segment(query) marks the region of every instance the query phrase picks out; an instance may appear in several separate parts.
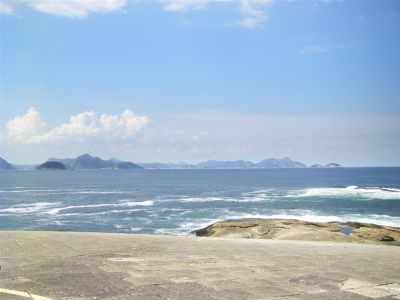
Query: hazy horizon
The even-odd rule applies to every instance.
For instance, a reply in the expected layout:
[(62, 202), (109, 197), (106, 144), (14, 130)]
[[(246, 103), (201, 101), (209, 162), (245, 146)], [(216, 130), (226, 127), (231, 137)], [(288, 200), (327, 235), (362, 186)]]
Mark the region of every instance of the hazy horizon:
[(59, 157), (51, 156), (53, 157), (48, 157), (40, 161), (32, 162), (16, 162), (10, 161), (4, 157), (0, 157), (10, 163), (17, 166), (26, 165), (37, 165), (49, 160), (53, 158), (56, 159), (74, 159), (82, 155), (88, 154), (94, 157), (98, 157), (103, 160), (112, 160), (129, 161), (138, 164), (149, 164), (153, 163), (170, 164), (177, 164), (186, 163), (190, 165), (195, 165), (206, 162), (211, 161), (229, 162), (236, 161), (245, 161), (250, 162), (256, 164), (266, 159), (283, 159), (288, 158), (293, 161), (304, 163), (308, 167), (315, 165), (319, 165), (323, 166), (327, 165), (331, 163), (338, 163), (342, 167), (346, 167), (350, 168), (355, 167), (367, 167), (400, 167), (400, 165), (390, 165), (388, 166), (374, 165), (358, 166), (344, 165), (337, 161), (321, 162), (311, 162), (301, 161), (295, 158), (291, 157), (265, 157), (259, 160), (241, 159), (234, 159), (230, 160), (220, 159), (215, 159), (209, 160), (207, 159), (195, 161), (182, 161), (177, 160), (173, 161), (154, 161), (156, 160), (145, 161), (122, 159), (118, 157), (105, 157), (97, 155), (90, 153), (82, 153), (76, 156), (66, 157)]
[(196, 0), (139, 1), (111, 0), (106, 2), (86, 1), (68, 1), (48, 2), (35, 0), (17, 1), (0, 0), (1, 71), (0, 82), (0, 156), (13, 163), (22, 164), (38, 163), (52, 157), (75, 157), (85, 152), (106, 159), (113, 157), (131, 162), (180, 162), (196, 163), (209, 160), (246, 160), (257, 162), (263, 159), (288, 157), (308, 165), (335, 162), (345, 166), (400, 166), (400, 41), (398, 36), (400, 25), (400, 1), (301, 1), (245, 0), (238, 1)]

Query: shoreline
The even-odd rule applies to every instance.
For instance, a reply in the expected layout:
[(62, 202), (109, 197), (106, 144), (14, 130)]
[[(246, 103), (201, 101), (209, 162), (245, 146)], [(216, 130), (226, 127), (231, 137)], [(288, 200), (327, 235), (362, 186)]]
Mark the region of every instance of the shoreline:
[(201, 237), (255, 239), (297, 241), (320, 242), (351, 243), (364, 244), (376, 244), (396, 246), (400, 246), (400, 227), (381, 225), (374, 223), (366, 223), (354, 221), (340, 222), (335, 221), (325, 222), (317, 222), (291, 218), (247, 218), (217, 219), (206, 224), (202, 227), (183, 234), (144, 233), (108, 231), (103, 232), (99, 231), (81, 231), (59, 230), (0, 230), (0, 233), (5, 232), (40, 232), (96, 234), (101, 234), (157, 236), (187, 237), (194, 236)]

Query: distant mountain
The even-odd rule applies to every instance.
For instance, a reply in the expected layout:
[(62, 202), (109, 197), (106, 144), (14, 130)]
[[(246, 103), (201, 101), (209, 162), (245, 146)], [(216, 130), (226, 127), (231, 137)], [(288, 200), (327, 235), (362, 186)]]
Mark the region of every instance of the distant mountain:
[(80, 156), (79, 156), (72, 162), (71, 167), (74, 169), (99, 169), (112, 168), (116, 167), (117, 162), (116, 164), (114, 161), (108, 160), (102, 160), (102, 159), (98, 157), (94, 157), (89, 154), (84, 154)]
[(38, 170), (65, 170), (66, 168), (62, 163), (55, 161), (48, 161), (42, 164), (37, 167)]
[(334, 168), (341, 167), (341, 165), (336, 163), (330, 163), (325, 166), (327, 168)]
[(196, 166), (185, 162), (173, 163), (164, 163), (155, 162), (151, 163), (138, 163), (138, 165), (146, 169), (192, 169), (196, 168)]
[(37, 169), (38, 165), (36, 164), (37, 165), (25, 164), (15, 164), (13, 165), (16, 169), (21, 170), (32, 170)]
[(308, 167), (304, 164), (300, 162), (294, 161), (287, 157), (280, 159), (273, 158), (265, 159), (254, 165), (258, 168), (304, 168)]
[(50, 158), (46, 161), (54, 161), (62, 163), (66, 168), (67, 169), (73, 169), (72, 166), (73, 163), (75, 159), (70, 158), (66, 158), (62, 159), (51, 157), (53, 158)]
[(265, 168), (306, 168), (307, 166), (300, 162), (294, 161), (287, 157), (280, 159), (271, 158), (263, 160), (258, 163), (254, 163), (250, 161), (243, 160), (227, 161), (210, 160), (193, 165), (183, 162), (174, 164), (172, 163), (139, 163), (139, 165), (147, 169), (242, 169)]
[(116, 168), (121, 169), (137, 169), (140, 168), (138, 169), (142, 168), (136, 164), (135, 164), (131, 162), (118, 162), (116, 166)]
[[(262, 160), (258, 163), (254, 163), (250, 161), (243, 160), (225, 161), (211, 160), (195, 164), (190, 164), (185, 162), (171, 163), (162, 163), (158, 162), (148, 163), (139, 163), (125, 162), (115, 158), (108, 160), (104, 160), (98, 157), (88, 154), (84, 154), (74, 158), (49, 158), (46, 162), (58, 162), (64, 165), (66, 169), (147, 169), (253, 169), (276, 168), (304, 168), (308, 167), (304, 163), (296, 161), (286, 157), (280, 159), (274, 158), (270, 158)], [(342, 167), (336, 163), (330, 163), (326, 165), (316, 164), (309, 166), (312, 168), (331, 168)], [(4, 160), (0, 158), (0, 168), (5, 168), (4, 162), (13, 167)], [(23, 168), (37, 168), (33, 166), (17, 166), (18, 169)]]
[(253, 162), (244, 160), (226, 161), (211, 160), (199, 163), (194, 165), (183, 162), (177, 163), (160, 163), (156, 162), (152, 163), (137, 163), (141, 166), (147, 169), (242, 169), (265, 168), (304, 168), (308, 166), (300, 162), (294, 161), (289, 158), (276, 159), (274, 158), (270, 158), (261, 161), (258, 163), (253, 163)]
[(124, 162), (115, 158), (111, 158), (110, 160), (116, 162), (117, 163), (119, 163)]
[(314, 164), (309, 167), (311, 168), (324, 168), (324, 166), (320, 164)]
[(15, 169), (15, 167), (4, 159), (0, 157), (0, 169)]
[(224, 161), (208, 160), (210, 161), (203, 162), (196, 165), (197, 168), (201, 168), (220, 169), (243, 169), (254, 168), (255, 164), (249, 161), (240, 160), (232, 161)]
[(46, 161), (53, 161), (61, 163), (68, 169), (141, 169), (143, 168), (131, 162), (125, 162), (118, 160), (114, 159), (108, 160), (104, 160), (98, 157), (92, 156), (89, 154), (84, 154), (73, 159), (71, 158), (58, 159), (60, 158), (51, 158)]
[(311, 165), (310, 168), (334, 168), (341, 167), (341, 165), (336, 163), (330, 163), (326, 165), (317, 164)]

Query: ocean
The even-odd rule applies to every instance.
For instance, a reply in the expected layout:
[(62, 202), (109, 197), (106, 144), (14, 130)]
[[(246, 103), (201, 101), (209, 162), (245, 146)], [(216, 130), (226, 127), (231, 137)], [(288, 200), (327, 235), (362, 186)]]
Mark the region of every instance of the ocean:
[(2, 170), (0, 174), (0, 230), (34, 230), (110, 232), (185, 235), (196, 229), (203, 227), (218, 220), (253, 217), (262, 218), (292, 218), (316, 222), (339, 221), (355, 221), (400, 227), (400, 168), (348, 168), (314, 169), (298, 169), (184, 170), (86, 170), (64, 171)]

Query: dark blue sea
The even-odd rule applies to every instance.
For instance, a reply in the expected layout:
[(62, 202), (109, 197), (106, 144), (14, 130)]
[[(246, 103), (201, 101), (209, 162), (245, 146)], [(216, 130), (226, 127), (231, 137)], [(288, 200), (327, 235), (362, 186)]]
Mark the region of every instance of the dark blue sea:
[(183, 235), (217, 220), (250, 217), (273, 218), (293, 218), (312, 221), (359, 221), (400, 227), (400, 168), (333, 168), (331, 169), (260, 169), (238, 170), (107, 170), (41, 171), (3, 170), (0, 174), (0, 230), (42, 230), (141, 233)]

